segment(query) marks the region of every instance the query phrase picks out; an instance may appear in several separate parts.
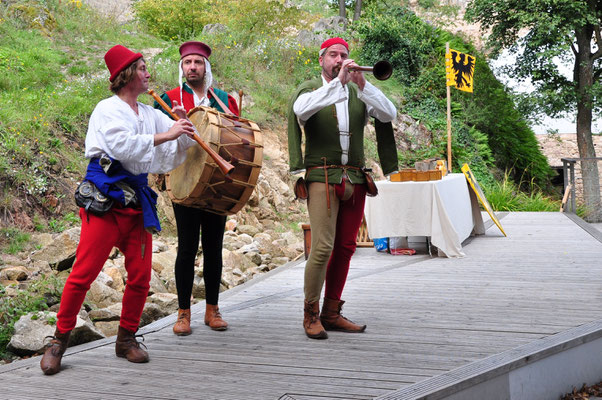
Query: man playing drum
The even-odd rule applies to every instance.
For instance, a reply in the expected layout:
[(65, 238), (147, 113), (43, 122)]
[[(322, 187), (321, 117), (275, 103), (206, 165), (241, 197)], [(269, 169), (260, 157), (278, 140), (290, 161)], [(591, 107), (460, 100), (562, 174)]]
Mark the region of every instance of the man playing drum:
[[(347, 277), (351, 258), (356, 248), (356, 239), (362, 220), (367, 189), (364, 162), (363, 134), (368, 116), (374, 117), (380, 161), (385, 174), (397, 171), (397, 155), (391, 122), (396, 116), (396, 108), (381, 91), (365, 80), (362, 71), (349, 70), (358, 64), (348, 58), (349, 45), (342, 38), (331, 38), (324, 42), (319, 53), (319, 62), (322, 68), (321, 77), (301, 84), (290, 102), (288, 122), (288, 134), (290, 169), (293, 174), (305, 170), (305, 178), (308, 183), (308, 209), (311, 231), (311, 251), (305, 267), (304, 288), (305, 301), (303, 325), (307, 336), (314, 339), (327, 339), (326, 329), (348, 332), (363, 332), (367, 326), (355, 324), (341, 315), (342, 302), (341, 297)], [(319, 299), (325, 282), (325, 295), (321, 314), (319, 307)], [(305, 134), (305, 158), (301, 151), (302, 134), (301, 125)]]
[[(121, 45), (116, 45), (105, 54), (105, 61), (110, 73), (110, 89), (115, 95), (99, 102), (91, 115), (85, 143), (85, 156), (90, 159), (85, 180), (96, 186), (100, 192), (114, 201), (114, 205), (102, 215), (92, 214), (88, 209), (80, 208), (81, 234), (76, 253), (77, 257), (62, 293), (55, 334), (39, 364), (45, 375), (51, 375), (60, 372), (61, 361), (87, 292), (98, 275), (114, 246), (119, 248), (124, 255), (127, 279), (115, 350), (117, 355), (135, 363), (148, 362), (148, 353), (141, 348), (135, 337), (148, 293), (151, 275), (152, 233), (160, 228), (155, 206), (156, 194), (148, 187), (147, 173), (164, 173), (176, 167), (186, 159), (186, 148), (196, 144), (190, 137), (194, 132), (192, 124), (184, 118), (175, 122), (151, 107), (137, 101), (137, 97), (148, 90), (149, 75), (142, 54), (133, 52)], [(171, 110), (185, 117), (182, 106)]]
[[(228, 323), (222, 319), (218, 306), (218, 301), (222, 270), (222, 250), (226, 216), (209, 212), (203, 209), (190, 207), (173, 203), (178, 235), (178, 250), (175, 265), (175, 275), (179, 306), (178, 317), (172, 331), (177, 335), (191, 335), (190, 318), (191, 297), (194, 279), (194, 264), (198, 248), (200, 231), (202, 231), (201, 242), (203, 253), (203, 276), (206, 294), (206, 309), (204, 321), (211, 329), (221, 331), (227, 329)], [(169, 105), (181, 103), (187, 112), (199, 105), (216, 108), (219, 112), (224, 112), (217, 99), (213, 96), (212, 91), (233, 114), (239, 115), (238, 107), (235, 100), (225, 92), (218, 89), (210, 90), (212, 83), (211, 67), (208, 59), (211, 53), (211, 48), (202, 42), (190, 41), (182, 44), (179, 49), (181, 56), (179, 70), (180, 86), (165, 93), (161, 97)], [(187, 81), (182, 83), (182, 74)], [(155, 102), (155, 108), (160, 108), (159, 104)]]

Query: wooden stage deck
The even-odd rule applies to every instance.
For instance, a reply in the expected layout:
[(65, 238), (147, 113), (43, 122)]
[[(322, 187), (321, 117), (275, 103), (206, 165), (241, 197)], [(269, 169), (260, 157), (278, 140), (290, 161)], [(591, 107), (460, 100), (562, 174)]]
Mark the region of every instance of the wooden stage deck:
[(397, 256), (377, 253), (372, 249), (359, 249), (354, 257), (344, 297), (347, 301), (343, 313), (351, 319), (368, 324), (364, 334), (329, 333), (330, 339), (323, 341), (307, 339), (302, 328), (302, 287), (304, 262), (291, 263), (221, 295), (220, 307), (231, 328), (225, 332), (213, 332), (202, 324), (203, 303), (193, 309), (193, 335), (186, 337), (175, 337), (171, 330), (173, 315), (143, 328), (151, 359), (150, 363), (137, 365), (115, 357), (113, 340), (107, 339), (68, 349), (61, 374), (47, 377), (38, 369), (39, 357), (0, 366), (0, 399), (15, 399), (274, 399), (314, 400), (319, 399), (371, 399), (473, 362), (586, 323), (602, 318), (602, 236), (586, 229), (562, 213), (509, 213), (501, 219), (507, 238), (494, 226), (489, 226), (486, 235), (473, 238), (464, 243), (465, 259), (431, 258), (427, 255)]

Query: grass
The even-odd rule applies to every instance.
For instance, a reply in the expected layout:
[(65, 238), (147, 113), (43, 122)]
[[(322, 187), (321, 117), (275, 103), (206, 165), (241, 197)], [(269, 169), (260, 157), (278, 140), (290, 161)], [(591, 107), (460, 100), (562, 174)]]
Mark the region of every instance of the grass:
[(497, 181), (484, 187), (484, 193), (492, 208), (496, 211), (525, 211), (554, 212), (560, 209), (561, 202), (543, 194), (539, 189), (532, 187), (529, 193), (519, 190), (517, 184), (510, 180), (510, 175), (507, 171), (502, 181)]

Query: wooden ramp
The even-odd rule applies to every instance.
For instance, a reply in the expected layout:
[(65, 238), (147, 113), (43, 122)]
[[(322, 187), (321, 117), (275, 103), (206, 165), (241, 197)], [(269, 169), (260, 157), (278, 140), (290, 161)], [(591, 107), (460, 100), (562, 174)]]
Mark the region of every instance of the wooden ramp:
[(151, 358), (148, 364), (137, 365), (115, 357), (113, 340), (107, 339), (71, 348), (63, 360), (63, 371), (47, 378), (39, 369), (39, 357), (0, 366), (0, 399), (290, 399), (295, 400), (340, 399), (373, 399), (471, 363), (602, 318), (602, 245), (601, 240), (562, 213), (510, 213), (500, 220), (509, 237), (504, 238), (496, 226), (489, 226), (486, 235), (469, 239), (464, 245), (466, 257), (461, 259), (431, 258), (427, 255), (395, 256), (378, 253), (373, 249), (357, 249), (344, 294), (344, 315), (357, 322), (368, 323), (364, 334), (329, 333), (329, 340), (308, 340), (302, 329), (302, 287), (304, 261), (290, 264), (221, 294), (220, 308), (231, 328), (225, 332), (213, 332), (202, 324), (203, 303), (193, 307), (193, 335), (186, 337), (175, 337), (170, 328), (176, 316), (165, 318), (142, 329)]

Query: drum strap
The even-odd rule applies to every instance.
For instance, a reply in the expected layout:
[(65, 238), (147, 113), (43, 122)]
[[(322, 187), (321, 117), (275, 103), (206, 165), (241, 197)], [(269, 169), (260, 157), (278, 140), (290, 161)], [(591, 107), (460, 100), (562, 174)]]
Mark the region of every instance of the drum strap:
[(227, 115), (235, 116), (235, 114), (229, 109), (227, 105), (225, 105), (221, 99), (217, 96), (213, 89), (214, 88), (209, 87), (208, 90), (211, 94), (213, 97), (224, 111), (224, 113), (229, 114)]

